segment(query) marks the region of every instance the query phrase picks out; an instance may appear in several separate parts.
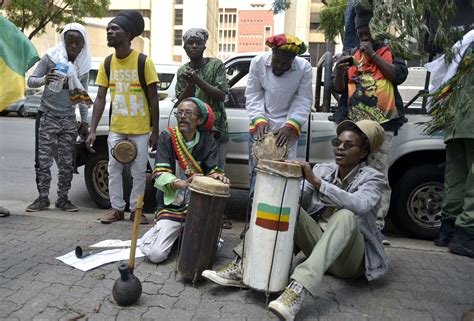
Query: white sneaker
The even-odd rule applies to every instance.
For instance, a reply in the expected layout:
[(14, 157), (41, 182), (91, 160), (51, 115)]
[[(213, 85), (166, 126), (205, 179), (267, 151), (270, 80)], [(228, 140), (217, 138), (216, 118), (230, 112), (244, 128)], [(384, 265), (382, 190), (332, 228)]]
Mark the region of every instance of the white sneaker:
[(215, 283), (223, 286), (246, 287), (242, 282), (242, 271), (241, 264), (234, 262), (232, 262), (223, 268), (217, 271), (210, 270), (206, 270), (202, 272), (202, 276), (211, 281)]
[(302, 285), (297, 282), (293, 280), (286, 288), (282, 294), (275, 300), (269, 303), (268, 308), (276, 315), (280, 318), (284, 320), (294, 320), (296, 315), (300, 309), (305, 295), (305, 290)]

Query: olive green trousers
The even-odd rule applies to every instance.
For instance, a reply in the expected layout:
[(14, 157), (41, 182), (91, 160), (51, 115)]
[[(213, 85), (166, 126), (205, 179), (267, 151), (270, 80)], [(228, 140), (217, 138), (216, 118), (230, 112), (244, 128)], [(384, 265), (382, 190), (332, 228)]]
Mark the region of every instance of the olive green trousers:
[(445, 218), (451, 218), (455, 219), (455, 226), (463, 229), (470, 234), (474, 234), (474, 139), (452, 139), (446, 142), (446, 157), (445, 180), (444, 184), (445, 190), (445, 200), (443, 208), (443, 214)]

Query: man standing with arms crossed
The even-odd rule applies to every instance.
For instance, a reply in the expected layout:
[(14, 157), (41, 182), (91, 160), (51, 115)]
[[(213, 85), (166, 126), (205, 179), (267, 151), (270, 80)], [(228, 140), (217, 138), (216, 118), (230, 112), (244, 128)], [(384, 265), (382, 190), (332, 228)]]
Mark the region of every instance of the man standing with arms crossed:
[[(96, 83), (99, 87), (97, 96), (95, 100), (90, 133), (86, 141), (87, 148), (92, 152), (96, 136), (96, 130), (105, 107), (107, 89), (111, 87), (111, 94), (110, 131), (108, 137), (109, 161), (108, 165), (109, 181), (109, 193), (112, 210), (101, 219), (101, 223), (107, 224), (124, 219), (125, 202), (123, 198), (122, 175), (124, 166), (112, 156), (111, 149), (120, 141), (127, 140), (134, 144), (138, 154), (131, 164), (131, 172), (133, 179), (133, 185), (130, 200), (130, 207), (131, 211), (130, 220), (134, 220), (137, 196), (144, 194), (146, 181), (146, 170), (148, 159), (148, 145), (155, 151), (159, 132), (158, 126), (159, 116), (157, 89), (158, 78), (153, 63), (150, 58), (146, 58), (144, 66), (144, 76), (146, 84), (146, 93), (141, 87), (138, 67), (139, 53), (131, 48), (131, 42), (133, 38), (138, 36), (144, 31), (144, 21), (141, 14), (133, 10), (127, 10), (119, 13), (107, 26), (107, 45), (114, 48), (115, 52), (110, 61), (110, 74), (107, 74), (104, 61), (99, 68)], [(142, 214), (141, 223), (146, 224), (150, 221)], [(150, 117), (152, 125), (152, 132), (150, 136)]]

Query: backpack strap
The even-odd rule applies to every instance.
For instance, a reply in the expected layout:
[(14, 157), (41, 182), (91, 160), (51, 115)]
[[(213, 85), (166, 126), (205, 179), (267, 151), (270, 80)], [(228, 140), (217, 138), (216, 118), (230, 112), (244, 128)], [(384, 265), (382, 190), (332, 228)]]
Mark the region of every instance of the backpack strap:
[[(105, 72), (110, 84), (110, 71), (112, 55), (111, 53), (110, 55), (106, 57), (104, 61), (104, 66)], [(109, 126), (111, 122), (112, 110), (112, 103), (111, 101), (109, 108)]]
[(111, 54), (105, 58), (104, 62), (104, 66), (106, 75), (110, 82), (110, 70), (111, 64), (112, 54)]
[(139, 53), (138, 58), (138, 75), (140, 84), (143, 91), (148, 101), (149, 102), (147, 90), (147, 86), (145, 78), (145, 64), (147, 56), (145, 54), (141, 53)]
[(138, 58), (138, 74), (140, 85), (148, 103), (149, 110), (150, 114), (150, 124), (152, 127), (151, 110), (151, 106), (150, 101), (148, 96), (147, 87), (145, 76), (145, 64), (147, 56), (143, 53), (139, 53)]

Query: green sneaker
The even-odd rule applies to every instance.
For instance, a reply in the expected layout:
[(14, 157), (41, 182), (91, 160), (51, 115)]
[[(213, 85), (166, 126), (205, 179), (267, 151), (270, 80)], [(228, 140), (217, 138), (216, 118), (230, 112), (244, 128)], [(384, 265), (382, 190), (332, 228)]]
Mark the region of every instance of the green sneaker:
[(242, 273), (241, 260), (239, 261), (234, 261), (230, 263), (221, 269), (217, 271), (210, 270), (206, 270), (202, 272), (202, 276), (207, 279), (215, 283), (223, 286), (227, 286), (240, 287), (247, 288), (242, 282)]
[(286, 288), (282, 294), (275, 300), (269, 303), (268, 308), (276, 315), (280, 318), (284, 320), (294, 320), (296, 315), (300, 309), (305, 295), (305, 290), (303, 286), (297, 282), (293, 280)]

